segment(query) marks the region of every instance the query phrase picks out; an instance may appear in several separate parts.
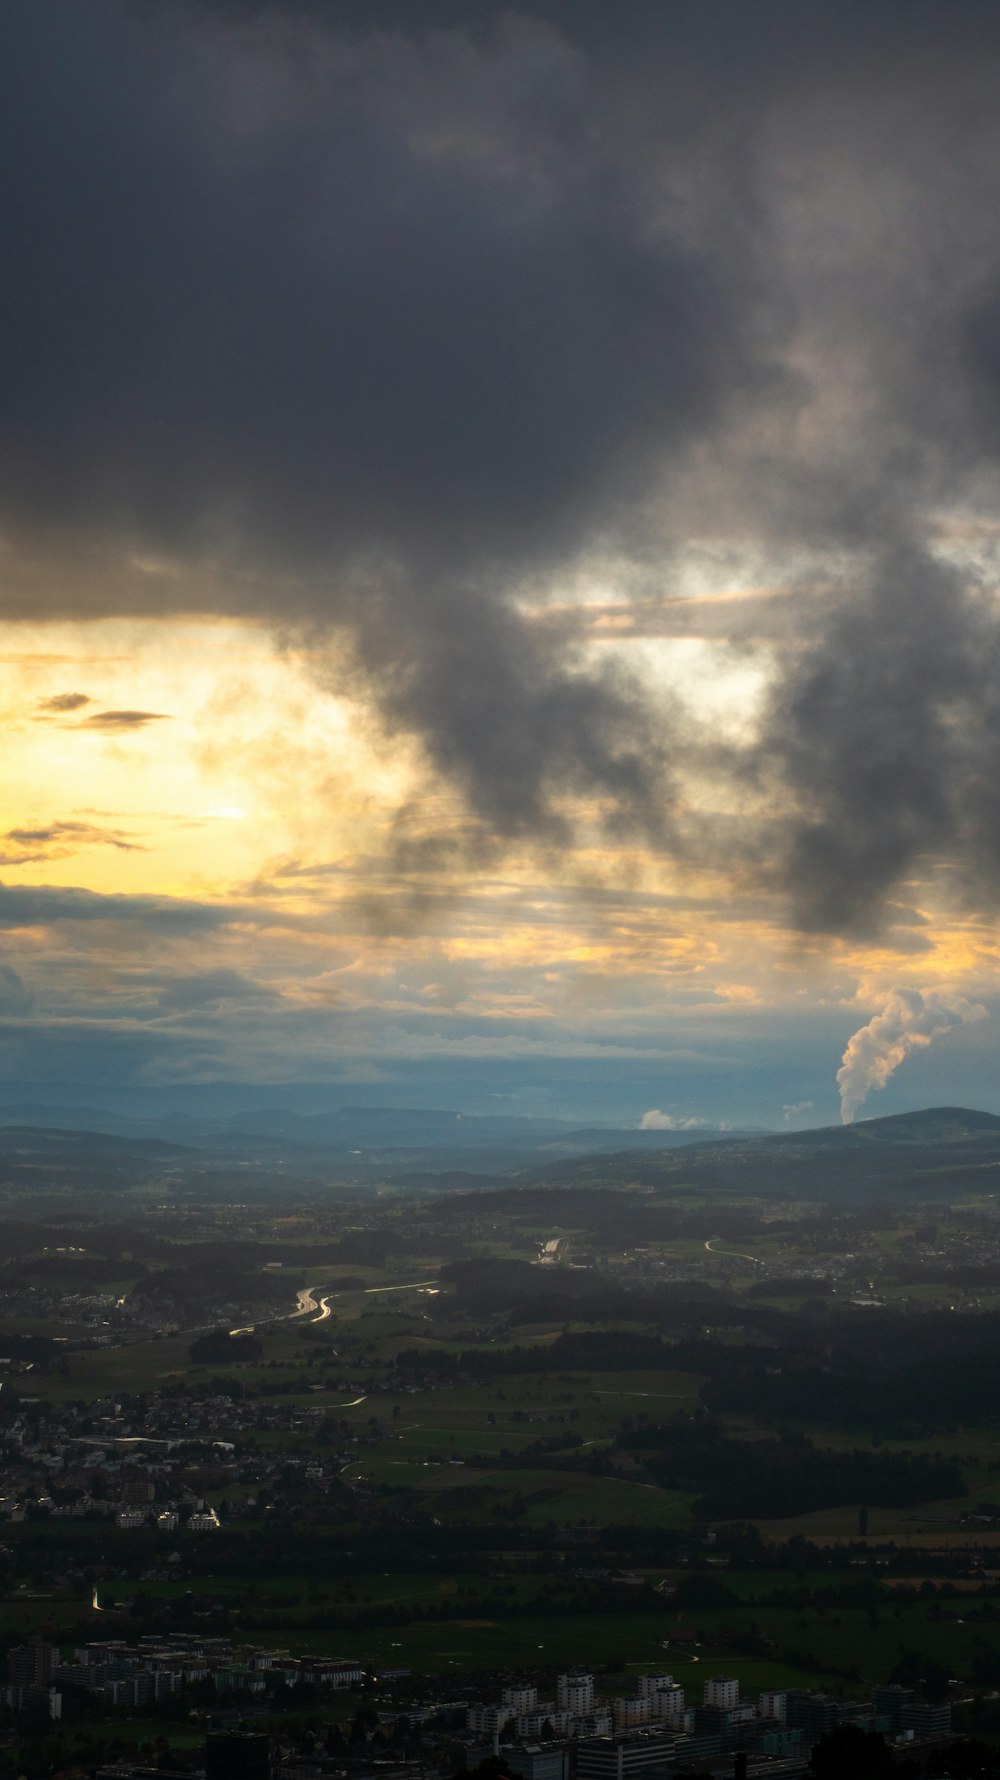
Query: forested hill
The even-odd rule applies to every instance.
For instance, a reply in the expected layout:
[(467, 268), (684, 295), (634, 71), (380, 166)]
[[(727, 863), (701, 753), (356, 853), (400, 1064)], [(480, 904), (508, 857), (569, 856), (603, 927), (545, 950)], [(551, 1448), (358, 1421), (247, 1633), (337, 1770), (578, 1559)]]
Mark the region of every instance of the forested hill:
[(592, 1156), (534, 1171), (522, 1184), (646, 1186), (660, 1190), (687, 1185), (739, 1195), (749, 1192), (781, 1198), (914, 1194), (931, 1199), (961, 1192), (989, 1193), (1000, 1188), (1000, 1117), (979, 1110), (945, 1107), (800, 1132), (717, 1140), (660, 1155), (631, 1151)]

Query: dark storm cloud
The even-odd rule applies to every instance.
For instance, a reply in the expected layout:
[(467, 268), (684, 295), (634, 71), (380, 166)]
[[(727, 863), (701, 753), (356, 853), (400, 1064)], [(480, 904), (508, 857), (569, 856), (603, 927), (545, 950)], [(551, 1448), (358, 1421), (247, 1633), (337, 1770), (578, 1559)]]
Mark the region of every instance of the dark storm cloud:
[[(652, 707), (623, 674), (583, 665), (577, 633), (524, 620), (510, 596), (570, 576), (592, 550), (627, 556), (656, 588), (694, 537), (708, 537), (724, 565), (744, 551), (792, 560), (795, 585), (815, 584), (790, 624), (772, 600), (757, 605), (780, 667), (757, 752), (715, 761), (771, 800), (766, 846), (747, 868), (789, 892), (805, 925), (862, 928), (921, 861), (945, 857), (979, 898), (995, 899), (998, 767), (997, 623), (977, 565), (944, 565), (927, 544), (931, 510), (976, 506), (1000, 443), (1000, 316), (993, 225), (1000, 185), (995, 95), (1000, 18), (993, 4), (866, 3), (528, 4), (519, 12), (438, 4), (120, 5), (11, 0), (0, 23), (0, 191), (8, 272), (0, 289), (0, 500), (11, 542), (10, 612), (148, 610), (216, 603), (319, 638), (336, 628), (389, 725), (415, 734), (469, 804), (464, 850), (482, 857), (515, 834), (568, 844), (562, 794), (583, 794), (616, 834), (640, 831), (664, 848), (682, 845), (671, 785), (690, 745), (676, 710)], [(754, 626), (734, 603), (731, 632), (716, 612), (709, 630), (749, 649)], [(96, 713), (80, 727), (127, 729), (155, 713)], [(720, 858), (729, 840), (702, 828), (696, 847)], [(663, 628), (687, 629), (677, 606)]]
[[(963, 806), (972, 790), (968, 761), (992, 745), (988, 732), (970, 734), (968, 726), (985, 724), (989, 683), (997, 668), (996, 622), (982, 603), (976, 611), (959, 577), (910, 546), (899, 544), (878, 553), (866, 584), (852, 591), (814, 644), (807, 645), (776, 691), (768, 713), (763, 768), (774, 765), (784, 790), (793, 789), (799, 808), (788, 813), (779, 873), (794, 891), (799, 919), (805, 926), (832, 930), (870, 928), (888, 893), (924, 856), (962, 849)], [(991, 843), (980, 833), (975, 847)]]
[[(146, 548), (185, 553), (251, 548), (268, 559), (284, 584), (263, 594), (265, 611), (290, 623), (347, 625), (391, 724), (421, 733), (437, 766), (457, 776), (488, 830), (557, 829), (550, 796), (561, 788), (604, 791), (625, 816), (657, 822), (665, 786), (663, 757), (627, 686), (575, 672), (572, 659), (526, 628), (501, 601), (512, 580), (567, 559), (650, 489), (654, 467), (716, 416), (728, 388), (749, 375), (731, 292), (706, 259), (652, 226), (610, 155), (588, 137), (589, 75), (572, 46), (529, 21), (510, 21), (476, 48), (465, 40), (339, 39), (335, 7), (305, 39), (271, 16), (248, 34), (166, 7), (155, 17), (100, 4), (84, 15), (42, 2), (7, 11), (6, 91), (0, 93), (0, 163), (10, 276), (0, 297), (6, 351), (2, 467), (8, 513), (19, 527), (133, 537)], [(164, 588), (137, 575), (124, 603), (158, 603)]]

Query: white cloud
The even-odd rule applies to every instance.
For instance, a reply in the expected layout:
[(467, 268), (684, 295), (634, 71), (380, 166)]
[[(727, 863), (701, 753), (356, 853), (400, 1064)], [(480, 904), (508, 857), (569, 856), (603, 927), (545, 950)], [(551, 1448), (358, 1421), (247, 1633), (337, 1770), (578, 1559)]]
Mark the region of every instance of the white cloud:
[(643, 1130), (680, 1130), (700, 1128), (703, 1122), (700, 1118), (676, 1118), (657, 1109), (650, 1109), (643, 1114), (639, 1128)]
[(783, 1105), (782, 1110), (786, 1124), (813, 1110), (814, 1104), (813, 1100), (804, 1100), (796, 1103)]

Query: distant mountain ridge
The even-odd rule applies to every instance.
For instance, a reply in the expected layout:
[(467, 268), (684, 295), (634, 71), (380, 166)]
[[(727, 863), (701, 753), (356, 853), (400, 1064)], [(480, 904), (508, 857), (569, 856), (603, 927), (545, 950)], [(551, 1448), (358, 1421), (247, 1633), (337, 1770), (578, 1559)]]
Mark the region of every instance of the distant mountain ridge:
[(770, 1141), (793, 1142), (804, 1137), (817, 1142), (825, 1137), (832, 1144), (877, 1142), (899, 1144), (922, 1142), (965, 1141), (987, 1134), (1000, 1134), (1000, 1116), (979, 1110), (957, 1107), (934, 1107), (911, 1112), (861, 1120), (853, 1123), (814, 1128), (798, 1133), (775, 1133)]
[(610, 1125), (575, 1127), (561, 1118), (506, 1114), (469, 1114), (451, 1109), (343, 1106), (324, 1112), (302, 1112), (278, 1105), (247, 1108), (218, 1118), (174, 1110), (146, 1118), (108, 1108), (20, 1100), (0, 1109), (0, 1130), (12, 1128), (98, 1133), (141, 1141), (157, 1140), (216, 1151), (258, 1145), (265, 1149), (294, 1147), (308, 1153), (346, 1156), (373, 1150), (490, 1152), (492, 1167), (520, 1153), (583, 1153), (606, 1149), (661, 1150), (718, 1138), (719, 1132), (711, 1127), (647, 1129)]
[(156, 1122), (124, 1133), (52, 1123), (40, 1126), (0, 1122), (0, 1162), (4, 1185), (12, 1194), (121, 1191), (147, 1184), (194, 1202), (203, 1198), (273, 1203), (287, 1193), (361, 1192), (385, 1182), (404, 1192), (630, 1188), (668, 1196), (693, 1192), (784, 1201), (890, 1200), (902, 1197), (944, 1202), (960, 1192), (989, 1199), (1000, 1194), (1000, 1116), (974, 1109), (938, 1107), (846, 1125), (802, 1131), (743, 1135), (697, 1131), (552, 1128), (552, 1121), (507, 1121), (416, 1109), (348, 1109), (313, 1119), (263, 1111), (258, 1119), (206, 1132), (197, 1120), (177, 1119), (168, 1126), (184, 1143), (162, 1137)]
[(977, 1109), (938, 1107), (854, 1123), (757, 1136), (702, 1140), (676, 1153), (653, 1156), (641, 1150), (589, 1155), (532, 1172), (532, 1182), (611, 1186), (629, 1184), (664, 1189), (686, 1182), (703, 1188), (786, 1197), (884, 1193), (890, 1195), (918, 1188), (929, 1196), (963, 1190), (993, 1193), (983, 1174), (996, 1169), (997, 1188), (1000, 1192), (1000, 1117)]

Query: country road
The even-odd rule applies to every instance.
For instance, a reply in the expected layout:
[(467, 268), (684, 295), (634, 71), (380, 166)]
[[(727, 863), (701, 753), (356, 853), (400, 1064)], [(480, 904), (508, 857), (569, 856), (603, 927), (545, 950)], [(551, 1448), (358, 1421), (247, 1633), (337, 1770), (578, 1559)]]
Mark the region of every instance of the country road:
[(764, 1264), (761, 1258), (739, 1251), (721, 1250), (712, 1246), (721, 1239), (707, 1239), (704, 1244), (705, 1250), (723, 1257), (728, 1256), (746, 1259), (758, 1265)]

